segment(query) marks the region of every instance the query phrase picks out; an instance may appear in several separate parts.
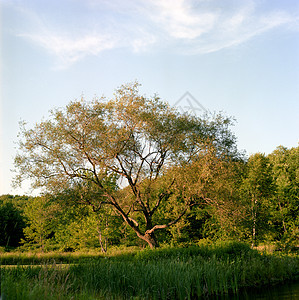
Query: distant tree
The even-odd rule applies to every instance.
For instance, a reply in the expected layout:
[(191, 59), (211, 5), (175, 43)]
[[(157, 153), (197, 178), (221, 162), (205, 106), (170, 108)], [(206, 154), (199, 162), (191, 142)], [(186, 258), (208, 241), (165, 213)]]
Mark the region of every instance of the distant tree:
[(5, 195), (1, 195), (0, 197), (0, 201), (4, 203), (4, 204), (8, 202), (13, 204), (13, 206), (20, 210), (22, 212), (24, 207), (25, 207), (28, 200), (28, 199), (32, 198), (30, 196), (20, 195), (13, 195), (7, 194)]
[(275, 227), (276, 239), (280, 240), (287, 245), (298, 244), (299, 230), (299, 147), (296, 147), (288, 149), (282, 146), (278, 146), (272, 153), (268, 155), (269, 160), (272, 164), (273, 176), (276, 187), (275, 195), (274, 195), (272, 203), (272, 222)]
[[(23, 237), (23, 230), (26, 225), (21, 210), (16, 207), (13, 204), (10, 200), (14, 196), (8, 197), (11, 195), (6, 195), (1, 197), (0, 204), (0, 246), (5, 247), (16, 247), (20, 245), (20, 242)], [(4, 199), (7, 200), (9, 201), (4, 201)]]
[(177, 189), (182, 191), (186, 194), (192, 195), (193, 203), (190, 215), (186, 216), (185, 224), (189, 229), (190, 234), (193, 236), (197, 225), (201, 231), (196, 234), (201, 237), (217, 238), (238, 238), (242, 235), (241, 232), (242, 223), (245, 219), (244, 204), (239, 198), (238, 189), (241, 183), (241, 177), (244, 167), (244, 163), (242, 159), (236, 160), (226, 155), (219, 155), (216, 149), (209, 146), (190, 163), (186, 164), (183, 169), (177, 171), (179, 184)]
[(59, 211), (56, 215), (57, 221), (57, 225), (55, 228), (55, 242), (61, 250), (66, 250), (64, 249), (72, 250), (86, 248), (91, 248), (100, 247), (102, 252), (106, 252), (108, 245), (118, 245), (121, 238), (121, 233), (119, 229), (123, 222), (121, 218), (115, 214), (111, 207), (105, 206), (99, 208), (91, 207), (95, 201), (92, 200), (99, 196), (91, 189), (82, 189), (83, 188), (69, 189), (51, 198), (52, 202), (59, 204)]
[(260, 153), (255, 154), (250, 156), (247, 163), (247, 173), (244, 179), (242, 184), (243, 196), (248, 202), (248, 213), (249, 219), (248, 225), (251, 231), (252, 246), (256, 245), (257, 237), (262, 237), (263, 233), (267, 232), (270, 218), (269, 210), (270, 200), (275, 191), (275, 185), (273, 184), (272, 171), (269, 160), (265, 155)]
[(27, 221), (27, 226), (24, 230), (25, 239), (24, 242), (30, 244), (40, 248), (43, 252), (49, 243), (49, 238), (54, 235), (57, 220), (55, 216), (58, 210), (57, 205), (51, 203), (45, 195), (41, 197), (36, 197), (29, 199), (23, 213)]
[[(148, 243), (151, 248), (158, 245), (155, 234), (157, 230), (170, 227), (178, 222), (187, 211), (192, 203), (191, 197), (173, 191), (173, 187), (178, 181), (175, 174), (166, 180), (164, 190), (159, 193), (151, 193), (153, 185), (173, 167), (191, 162), (195, 156), (205, 150), (208, 143), (216, 149), (215, 158), (224, 153), (230, 156), (237, 155), (235, 138), (229, 129), (232, 119), (218, 115), (200, 118), (180, 113), (156, 97), (149, 99), (139, 95), (137, 82), (119, 88), (113, 100), (96, 99), (89, 103), (83, 100), (72, 102), (64, 109), (58, 109), (51, 112), (51, 118), (38, 124), (32, 129), (26, 130), (25, 125), (21, 127), (20, 153), (15, 157), (15, 164), (19, 172), (17, 183), (26, 178), (33, 179), (33, 187), (40, 187), (52, 192), (60, 191), (68, 187), (78, 187), (88, 184), (97, 191), (98, 198), (90, 199), (89, 204), (96, 211), (104, 205), (111, 205), (138, 237)], [(155, 218), (162, 206), (167, 208), (168, 199), (178, 196), (175, 208), (164, 223), (156, 223)], [(115, 179), (118, 179), (117, 184), (127, 185), (131, 193), (124, 202), (118, 190), (114, 188)]]

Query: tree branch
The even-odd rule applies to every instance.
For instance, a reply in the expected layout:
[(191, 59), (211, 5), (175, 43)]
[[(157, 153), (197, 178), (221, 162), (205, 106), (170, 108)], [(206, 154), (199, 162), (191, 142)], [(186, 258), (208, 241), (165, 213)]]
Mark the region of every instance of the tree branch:
[(189, 199), (185, 206), (184, 210), (181, 212), (177, 218), (173, 220), (166, 224), (158, 225), (156, 225), (150, 229), (146, 231), (146, 234), (151, 234), (155, 231), (159, 229), (162, 229), (167, 228), (175, 224), (184, 216), (188, 209), (191, 205), (191, 199)]

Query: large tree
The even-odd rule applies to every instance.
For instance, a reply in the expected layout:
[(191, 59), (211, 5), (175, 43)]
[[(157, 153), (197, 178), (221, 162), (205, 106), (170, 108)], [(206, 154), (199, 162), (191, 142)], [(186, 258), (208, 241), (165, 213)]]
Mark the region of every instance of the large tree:
[[(190, 194), (174, 192), (176, 176), (172, 168), (192, 162), (197, 155), (205, 153), (208, 144), (215, 149), (215, 159), (223, 155), (232, 157), (237, 154), (234, 136), (229, 129), (232, 120), (219, 114), (200, 118), (186, 114), (181, 114), (156, 96), (149, 99), (139, 94), (137, 82), (120, 87), (116, 92), (113, 100), (102, 98), (88, 102), (83, 99), (72, 102), (64, 108), (51, 111), (50, 118), (37, 124), (31, 129), (26, 129), (25, 123), (21, 127), (21, 140), (19, 146), (19, 152), (14, 161), (19, 172), (16, 178), (18, 183), (27, 178), (33, 180), (33, 187), (38, 187), (51, 192), (58, 192), (70, 187), (75, 187), (84, 191), (89, 185), (95, 192), (96, 197), (90, 197), (82, 200), (93, 207), (96, 212), (104, 204), (111, 205), (136, 234), (152, 247), (157, 247), (156, 230), (169, 227), (177, 222), (186, 212), (193, 200)], [(167, 210), (167, 203), (176, 197), (175, 209), (170, 216), (161, 223), (157, 223), (154, 217), (162, 207)], [(163, 188), (157, 190), (157, 181), (161, 182), (162, 176)], [(130, 191), (129, 195), (120, 190), (126, 187)]]

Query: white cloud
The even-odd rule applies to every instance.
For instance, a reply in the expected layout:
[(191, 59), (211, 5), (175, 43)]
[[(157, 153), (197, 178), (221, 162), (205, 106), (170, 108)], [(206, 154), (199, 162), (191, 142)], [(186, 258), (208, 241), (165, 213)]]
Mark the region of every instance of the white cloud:
[(239, 2), (237, 7), (236, 2), (224, 1), (222, 6), (219, 1), (199, 1), (195, 7), (193, 2), (186, 0), (167, 0), (163, 1), (155, 0), (150, 0), (156, 10), (152, 19), (158, 24), (162, 31), (166, 31), (173, 38), (172, 42), (176, 44), (184, 54), (202, 54), (216, 52), (223, 49), (232, 47), (243, 43), (274, 28), (285, 25), (289, 25), (298, 23), (298, 18), (290, 13), (283, 11), (265, 12), (259, 12), (257, 6), (254, 1)]
[(152, 0), (151, 2), (156, 10), (152, 17), (154, 21), (159, 23), (160, 27), (168, 32), (170, 36), (180, 39), (192, 39), (199, 38), (203, 33), (207, 32), (212, 29), (218, 17), (218, 14), (213, 12), (207, 12), (197, 13), (193, 12), (192, 6), (188, 2), (184, 0), (168, 0), (162, 1), (156, 0)]
[(134, 52), (149, 51), (149, 50), (169, 47), (170, 51), (179, 51), (183, 54), (198, 54), (214, 52), (241, 44), (272, 29), (285, 25), (294, 26), (298, 25), (298, 19), (294, 13), (280, 10), (274, 11), (260, 11), (255, 1), (251, 0), (242, 2), (237, 2), (230, 0), (226, 0), (222, 2), (211, 0), (194, 1), (190, 0), (131, 0), (127, 1), (89, 0), (80, 3), (86, 6), (86, 10), (91, 12), (92, 17), (84, 15), (82, 20), (83, 28), (66, 28), (67, 21), (61, 28), (51, 20), (51, 15), (44, 14), (42, 19), (37, 12), (24, 13), (25, 17), (30, 18), (32, 23), (38, 24), (37, 29), (19, 35), (32, 41), (45, 49), (57, 58), (57, 67), (65, 68), (90, 55), (99, 55), (102, 51), (118, 48), (127, 48)]
[(156, 37), (152, 34), (150, 34), (146, 32), (144, 32), (140, 37), (133, 39), (132, 42), (130, 42), (132, 48), (134, 52), (138, 53), (139, 52), (143, 52), (147, 50), (148, 48), (153, 46), (157, 41)]
[(209, 53), (236, 46), (246, 42), (253, 38), (273, 29), (280, 26), (290, 24), (296, 20), (286, 13), (271, 13), (265, 16), (254, 16), (249, 9), (243, 12), (237, 13), (230, 18), (225, 19), (216, 29), (210, 32), (210, 39), (205, 40), (205, 39), (196, 41), (197, 47), (193, 50), (198, 53)]
[(79, 37), (74, 37), (72, 38), (68, 36), (50, 32), (46, 31), (41, 32), (43, 33), (33, 34), (21, 34), (21, 36), (30, 40), (36, 43), (40, 46), (46, 49), (50, 54), (54, 55), (57, 59), (57, 68), (61, 68), (61, 69), (69, 67), (69, 66), (88, 55), (97, 55), (103, 51), (114, 48), (117, 42), (117, 41), (109, 36), (93, 33), (95, 34), (90, 34)]

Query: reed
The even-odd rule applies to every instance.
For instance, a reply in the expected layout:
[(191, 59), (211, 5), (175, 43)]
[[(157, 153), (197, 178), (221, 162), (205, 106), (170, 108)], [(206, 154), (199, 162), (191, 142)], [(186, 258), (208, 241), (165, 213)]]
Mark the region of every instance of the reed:
[(242, 288), (274, 284), (299, 277), (299, 257), (265, 255), (253, 250), (246, 246), (232, 243), (209, 247), (169, 248), (153, 250), (131, 251), (127, 254), (123, 251), (105, 256), (89, 257), (89, 259), (76, 260), (74, 263), (63, 268), (57, 263), (46, 263), (40, 266), (18, 266), (14, 268), (1, 268), (1, 290), (6, 299), (154, 299), (194, 299), (212, 295), (226, 295), (236, 293)]

